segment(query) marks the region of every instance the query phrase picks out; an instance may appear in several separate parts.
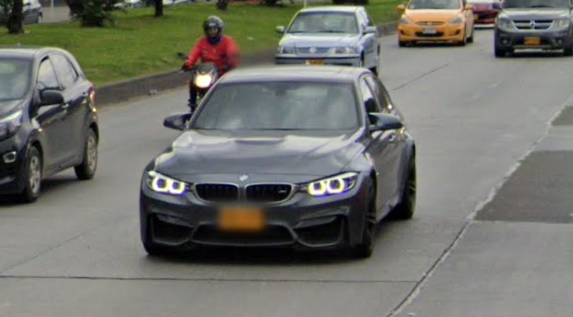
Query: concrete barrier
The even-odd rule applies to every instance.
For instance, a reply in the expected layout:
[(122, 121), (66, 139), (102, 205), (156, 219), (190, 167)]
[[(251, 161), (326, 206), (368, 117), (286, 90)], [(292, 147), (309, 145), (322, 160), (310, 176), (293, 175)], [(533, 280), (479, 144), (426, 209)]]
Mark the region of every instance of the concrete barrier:
[[(132, 79), (116, 83), (96, 87), (96, 99), (98, 107), (103, 107), (112, 105), (115, 103), (127, 101), (133, 98), (151, 95), (164, 91), (184, 87), (188, 81), (189, 74), (176, 70)], [(273, 48), (244, 55), (241, 59), (241, 63), (242, 67), (253, 66), (263, 64), (270, 64), (274, 63), (274, 55), (277, 48)], [(377, 26), (380, 36), (390, 35), (396, 33), (397, 24), (394, 22), (383, 24)]]

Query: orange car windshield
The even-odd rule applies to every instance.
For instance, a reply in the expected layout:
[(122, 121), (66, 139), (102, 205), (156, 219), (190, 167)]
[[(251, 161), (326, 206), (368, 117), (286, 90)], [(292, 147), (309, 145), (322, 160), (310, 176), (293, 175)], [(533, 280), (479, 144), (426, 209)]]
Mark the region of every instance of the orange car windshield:
[(412, 0), (407, 8), (412, 9), (439, 9), (437, 10), (444, 9), (448, 10), (455, 9), (460, 9), (460, 4), (458, 0)]

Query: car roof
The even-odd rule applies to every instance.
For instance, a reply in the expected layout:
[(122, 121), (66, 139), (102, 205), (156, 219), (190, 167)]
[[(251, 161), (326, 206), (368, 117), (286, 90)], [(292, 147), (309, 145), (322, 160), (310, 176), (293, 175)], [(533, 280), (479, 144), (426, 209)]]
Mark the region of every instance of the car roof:
[(44, 54), (48, 52), (56, 52), (54, 51), (66, 53), (66, 51), (55, 47), (30, 46), (13, 45), (15, 46), (0, 46), (0, 57), (17, 57), (33, 59)]
[(313, 66), (309, 65), (273, 66), (262, 66), (236, 69), (226, 74), (220, 81), (223, 83), (238, 83), (270, 81), (308, 81), (330, 83), (352, 83), (362, 74), (368, 70), (347, 66)]
[(362, 8), (364, 8), (360, 6), (316, 6), (318, 7), (313, 7), (301, 9), (299, 12), (355, 12)]

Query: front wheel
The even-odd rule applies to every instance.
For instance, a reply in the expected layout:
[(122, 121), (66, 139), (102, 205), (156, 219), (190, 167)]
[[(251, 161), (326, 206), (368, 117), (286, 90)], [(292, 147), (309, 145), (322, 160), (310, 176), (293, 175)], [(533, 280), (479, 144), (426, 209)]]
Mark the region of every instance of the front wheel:
[(412, 218), (414, 214), (416, 202), (417, 183), (416, 172), (416, 168), (415, 157), (413, 156), (410, 160), (406, 177), (406, 182), (402, 192), (401, 200), (399, 204), (395, 206), (390, 215), (390, 218), (398, 220), (404, 220)]
[(362, 239), (360, 243), (352, 248), (352, 253), (353, 257), (361, 259), (368, 258), (372, 255), (374, 248), (375, 235), (376, 227), (376, 206), (375, 191), (374, 186), (372, 181), (371, 181), (368, 189), (369, 193), (369, 199), (368, 210), (365, 211), (362, 234)]
[(89, 129), (84, 144), (83, 160), (81, 164), (75, 167), (75, 172), (77, 177), (82, 180), (87, 180), (92, 178), (95, 174), (97, 167), (98, 154), (97, 149), (98, 142), (97, 137), (93, 129)]
[(38, 198), (40, 193), (42, 176), (42, 158), (38, 149), (34, 145), (28, 149), (26, 160), (26, 165), (24, 171), (24, 176), (26, 184), (23, 191), (21, 195), (22, 200), (27, 203), (35, 202)]

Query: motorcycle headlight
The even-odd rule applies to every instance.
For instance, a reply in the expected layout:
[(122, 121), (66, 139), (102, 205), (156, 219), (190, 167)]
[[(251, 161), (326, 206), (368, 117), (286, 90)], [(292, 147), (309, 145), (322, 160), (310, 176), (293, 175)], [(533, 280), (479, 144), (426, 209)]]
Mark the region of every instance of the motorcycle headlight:
[(186, 183), (182, 182), (160, 174), (154, 171), (149, 171), (147, 177), (147, 186), (152, 190), (159, 193), (175, 195), (182, 195), (186, 192), (188, 187)]
[(211, 75), (207, 74), (203, 74), (205, 75), (198, 75), (195, 77), (194, 84), (199, 88), (207, 88), (211, 85), (212, 81), (212, 79)]
[(353, 172), (351, 172), (315, 181), (310, 183), (306, 186), (306, 190), (309, 195), (316, 197), (321, 197), (342, 194), (352, 189), (355, 185), (357, 180), (358, 174)]
[(0, 139), (14, 134), (19, 130), (23, 123), (23, 113), (21, 109), (19, 111), (0, 119)]
[(330, 49), (330, 53), (333, 54), (355, 54), (357, 53), (357, 49), (353, 47), (335, 47)]
[(570, 23), (570, 20), (568, 19), (558, 19), (553, 21), (553, 28), (557, 28), (561, 29), (564, 28), (568, 28)]
[(497, 27), (504, 30), (514, 30), (515, 28), (512, 21), (508, 19), (503, 18), (499, 18), (496, 23)]
[(463, 18), (459, 16), (458, 16), (453, 19), (449, 21), (449, 24), (456, 25), (463, 23)]
[(278, 53), (281, 54), (296, 54), (295, 49), (294, 47), (286, 46), (282, 46), (278, 48)]

